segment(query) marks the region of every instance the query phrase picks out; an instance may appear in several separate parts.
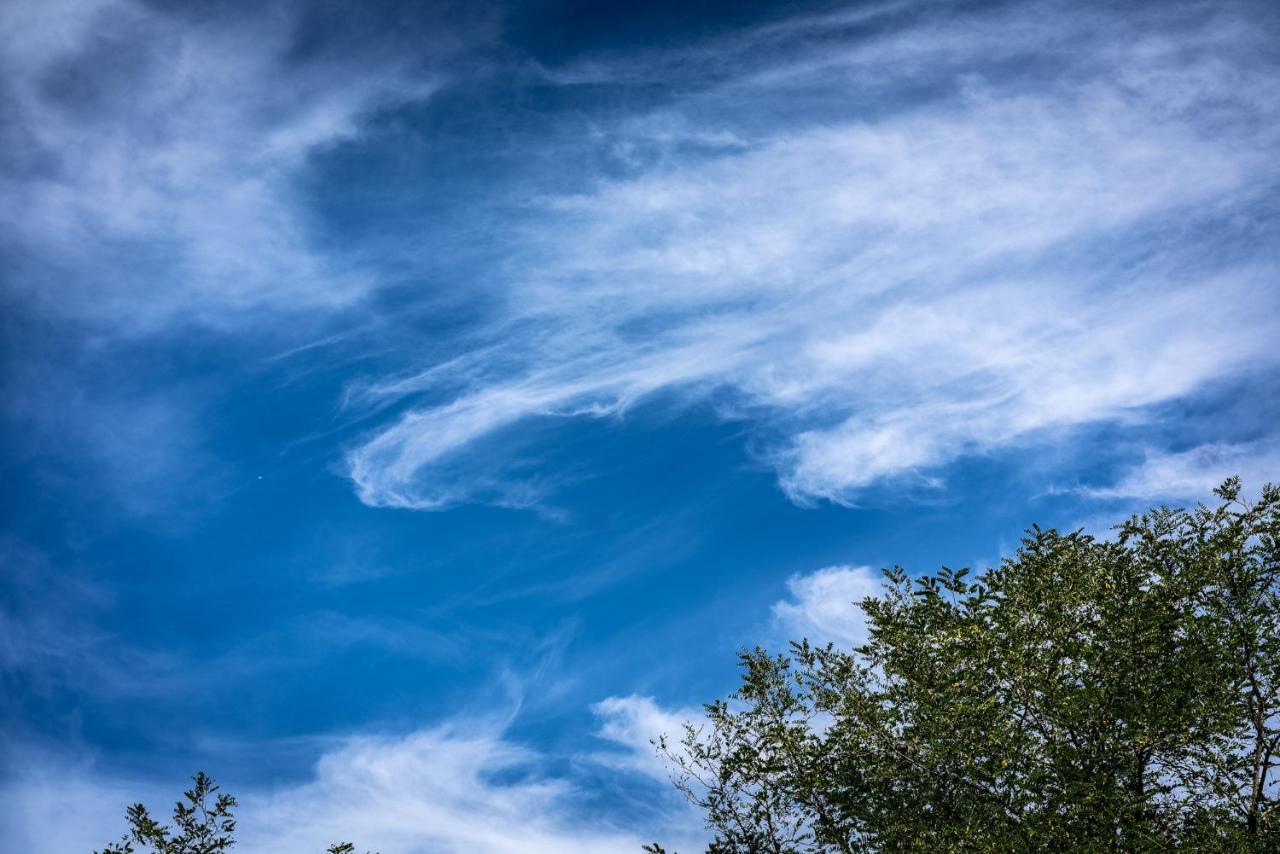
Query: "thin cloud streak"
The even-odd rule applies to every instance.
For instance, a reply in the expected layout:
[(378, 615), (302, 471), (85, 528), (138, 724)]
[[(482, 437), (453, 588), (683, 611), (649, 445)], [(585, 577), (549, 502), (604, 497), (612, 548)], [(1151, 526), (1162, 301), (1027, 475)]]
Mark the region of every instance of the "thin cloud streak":
[(320, 850), (335, 838), (360, 839), (362, 845), (406, 852), (533, 852), (638, 850), (640, 839), (573, 815), (574, 787), (568, 780), (547, 775), (538, 769), (544, 758), (481, 725), (462, 729), (446, 727), (414, 733), (402, 738), (359, 738), (319, 760), (314, 781), (273, 795), (247, 799), (244, 823), (246, 849), (297, 852)]
[(1248, 492), (1255, 492), (1266, 482), (1280, 482), (1280, 443), (1273, 438), (1254, 442), (1228, 443), (1209, 443), (1175, 452), (1150, 449), (1141, 463), (1127, 471), (1117, 482), (1109, 486), (1078, 490), (1094, 498), (1178, 501), (1210, 499), (1213, 490), (1231, 476), (1240, 476)]
[[(229, 780), (220, 781), (240, 799), (238, 843), (245, 851), (314, 854), (336, 841), (354, 840), (363, 848), (408, 854), (484, 852), (488, 854), (636, 851), (646, 839), (619, 828), (586, 807), (586, 790), (573, 778), (548, 771), (550, 757), (507, 739), (502, 724), (458, 720), (398, 736), (351, 735), (320, 757), (309, 780), (270, 789), (242, 790)], [(30, 854), (58, 854), (97, 847), (123, 830), (123, 806), (141, 799), (163, 816), (176, 786), (166, 789), (157, 782), (103, 778), (89, 762), (59, 762), (49, 757), (29, 757), (39, 759), (3, 785), (0, 823), (14, 847)], [(671, 825), (650, 830), (668, 833)]]
[(703, 711), (687, 708), (668, 709), (661, 706), (650, 696), (633, 695), (608, 697), (592, 706), (592, 710), (602, 723), (596, 735), (626, 749), (620, 753), (595, 753), (592, 757), (595, 761), (639, 772), (663, 783), (669, 783), (675, 770), (666, 759), (659, 754), (656, 742), (661, 738), (666, 738), (671, 749), (677, 749), (685, 733), (685, 724), (698, 725), (706, 720)]

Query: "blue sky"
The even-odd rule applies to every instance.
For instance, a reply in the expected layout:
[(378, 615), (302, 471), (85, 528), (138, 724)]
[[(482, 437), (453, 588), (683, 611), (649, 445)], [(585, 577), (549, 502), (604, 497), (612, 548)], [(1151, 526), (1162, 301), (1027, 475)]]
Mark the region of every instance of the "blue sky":
[(350, 3), (15, 0), (0, 7), (0, 434), (5, 489), (0, 500), (0, 829), (23, 852), (85, 851), (118, 833), (127, 801), (167, 803), (189, 773), (204, 768), (242, 797), (244, 850), (315, 851), (342, 837), (386, 852), (627, 851), (654, 837), (693, 849), (701, 825), (669, 789), (647, 743), (734, 686), (736, 649), (801, 636), (851, 643), (864, 631), (854, 600), (875, 591), (877, 567), (986, 566), (1008, 553), (1031, 522), (1096, 530), (1151, 503), (1193, 503), (1233, 472), (1253, 486), (1280, 476), (1280, 58), (1280, 13), (1268, 2), (1054, 3)]

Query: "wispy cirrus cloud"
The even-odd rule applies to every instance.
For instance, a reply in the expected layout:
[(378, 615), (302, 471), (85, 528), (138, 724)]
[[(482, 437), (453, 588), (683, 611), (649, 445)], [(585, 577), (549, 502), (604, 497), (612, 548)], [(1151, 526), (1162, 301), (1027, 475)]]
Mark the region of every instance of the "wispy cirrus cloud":
[(676, 748), (684, 736), (686, 724), (697, 725), (706, 719), (702, 711), (689, 708), (666, 708), (658, 704), (653, 697), (633, 694), (605, 698), (592, 706), (592, 711), (600, 721), (598, 736), (626, 749), (621, 753), (600, 753), (593, 755), (597, 761), (637, 771), (664, 783), (670, 781), (673, 771), (672, 765), (658, 752), (657, 739), (665, 738), (671, 747)]
[(569, 780), (549, 774), (544, 768), (545, 757), (502, 738), (501, 731), (475, 725), (421, 731), (402, 738), (359, 737), (319, 760), (313, 782), (246, 801), (245, 846), (286, 852), (319, 850), (336, 838), (361, 840), (361, 844), (399, 851), (496, 852), (620, 851), (638, 849), (640, 839), (574, 812), (575, 787)]
[[(1186, 3), (1161, 16), (1090, 6), (1015, 6), (982, 15), (907, 15), (870, 37), (801, 21), (738, 37), (734, 50), (764, 44), (765, 70), (737, 74), (723, 68), (724, 45), (641, 70), (714, 79), (660, 111), (629, 117), (601, 131), (602, 144), (625, 151), (626, 177), (594, 181), (586, 192), (542, 198), (513, 238), (503, 310), (479, 333), (483, 356), (440, 364), (383, 392), (426, 400), (349, 451), (347, 468), (362, 500), (371, 505), (437, 509), (472, 500), (527, 507), (544, 494), (507, 446), (537, 421), (615, 415), (659, 393), (715, 398), (729, 414), (753, 423), (783, 488), (793, 500), (851, 503), (870, 485), (892, 480), (934, 484), (949, 461), (1050, 439), (1062, 431), (1100, 422), (1140, 422), (1155, 404), (1194, 395), (1209, 382), (1275, 364), (1278, 261), (1267, 205), (1277, 186), (1276, 66), (1246, 8)], [(615, 76), (597, 62), (592, 80), (631, 79), (634, 66)], [(797, 105), (766, 117), (761, 108)]]
[(307, 33), (307, 16), (320, 8), (282, 2), (255, 4), (250, 15), (230, 4), (189, 7), (132, 0), (17, 0), (0, 8), (0, 300), (7, 319), (0, 421), (18, 428), (12, 450), (31, 458), (50, 487), (85, 497), (106, 497), (105, 512), (152, 516), (188, 514), (225, 496), (227, 466), (207, 450), (212, 385), (183, 375), (163, 347), (191, 344), (180, 332), (217, 330), (223, 353), (261, 339), (262, 329), (295, 334), (308, 323), (280, 324), (278, 318), (322, 319), (351, 308), (378, 282), (358, 249), (324, 240), (307, 186), (317, 157), (361, 139), (381, 111), (426, 100), (438, 89), (451, 48), (443, 38), (422, 37), (412, 53), (337, 35), (318, 40)]
[(1222, 442), (1208, 443), (1179, 451), (1149, 450), (1142, 461), (1128, 470), (1113, 485), (1089, 488), (1081, 490), (1092, 497), (1159, 501), (1209, 500), (1213, 489), (1231, 476), (1240, 476), (1249, 490), (1255, 490), (1264, 483), (1280, 481), (1280, 443), (1274, 437), (1252, 442)]
[(0, 102), (5, 112), (0, 170), (1, 217), (11, 258), (6, 287), (64, 316), (95, 321), (114, 333), (158, 330), (176, 319), (223, 326), (255, 309), (299, 310), (345, 306), (371, 286), (368, 272), (325, 251), (314, 238), (296, 181), (314, 154), (359, 136), (363, 120), (379, 110), (425, 98), (439, 85), (429, 54), (412, 59), (401, 51), (309, 56), (297, 49), (299, 10), (285, 4), (268, 4), (250, 18), (216, 10), (194, 16), (133, 0), (56, 0), (8, 3), (0, 13)]
[[(231, 780), (220, 781), (240, 798), (238, 842), (245, 850), (303, 854), (321, 851), (334, 841), (353, 840), (363, 849), (405, 852), (473, 852), (500, 853), (636, 851), (654, 835), (694, 837), (687, 828), (659, 818), (660, 827), (622, 829), (590, 807), (586, 783), (553, 768), (555, 758), (508, 739), (501, 722), (460, 719), (401, 735), (349, 735), (321, 755), (308, 778), (292, 784), (244, 789)], [(4, 782), (0, 822), (11, 845), (32, 854), (90, 850), (123, 832), (124, 806), (142, 799), (162, 817), (182, 779), (165, 788), (155, 779), (116, 779), (104, 776), (85, 761), (62, 761), (43, 756)]]

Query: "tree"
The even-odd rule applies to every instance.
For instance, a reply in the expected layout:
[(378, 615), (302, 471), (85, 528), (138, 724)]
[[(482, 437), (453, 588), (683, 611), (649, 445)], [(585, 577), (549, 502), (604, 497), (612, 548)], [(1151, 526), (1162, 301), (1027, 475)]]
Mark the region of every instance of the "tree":
[(911, 579), (900, 567), (886, 571), (885, 593), (860, 602), (868, 622), (869, 642), (854, 650), (794, 642), (788, 656), (757, 649), (741, 653), (742, 683), (730, 698), (707, 705), (705, 724), (689, 724), (679, 745), (660, 740), (658, 747), (676, 766), (675, 784), (703, 813), (714, 836), (710, 854), (772, 852), (1064, 850), (1077, 851), (1277, 851), (1280, 847), (1280, 491), (1268, 485), (1255, 505), (1241, 500), (1238, 478), (1217, 489), (1218, 505), (1186, 511), (1158, 508), (1119, 525), (1113, 541), (1032, 527), (1014, 556), (972, 579), (966, 569)]
[(238, 803), (232, 795), (221, 793), (215, 782), (202, 771), (194, 776), (192, 788), (184, 792), (185, 803), (178, 800), (173, 809), (174, 831), (152, 819), (145, 805), (137, 803), (127, 808), (127, 819), (132, 829), (118, 843), (109, 843), (101, 854), (134, 854), (139, 845), (158, 854), (218, 854), (231, 848), (236, 824), (232, 810)]
[[(109, 843), (99, 854), (140, 854), (143, 850), (156, 854), (219, 854), (233, 848), (236, 823), (232, 810), (238, 805), (234, 796), (220, 792), (219, 786), (205, 772), (198, 772), (193, 778), (192, 788), (184, 792), (185, 801), (176, 802), (173, 811), (173, 830), (152, 819), (146, 807), (139, 802), (127, 808), (127, 816), (130, 828), (118, 843)], [(352, 843), (338, 843), (327, 848), (327, 854), (356, 854)]]

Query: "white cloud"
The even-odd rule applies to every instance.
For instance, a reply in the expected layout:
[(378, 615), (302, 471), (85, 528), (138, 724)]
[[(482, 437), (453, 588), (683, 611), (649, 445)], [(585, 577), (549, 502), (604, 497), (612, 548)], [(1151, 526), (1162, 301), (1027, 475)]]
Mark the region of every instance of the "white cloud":
[(805, 638), (819, 644), (830, 642), (846, 648), (853, 648), (866, 642), (868, 636), (865, 616), (858, 603), (867, 597), (882, 594), (882, 580), (879, 573), (865, 566), (838, 565), (823, 568), (808, 574), (792, 576), (787, 583), (792, 599), (776, 602), (772, 609), (775, 622), (794, 640)]
[(173, 793), (149, 785), (99, 778), (87, 763), (65, 764), (26, 751), (14, 750), (11, 757), (16, 761), (24, 761), (25, 773), (19, 778), (10, 778), (0, 785), (0, 828), (5, 834), (6, 845), (17, 851), (28, 851), (32, 854), (61, 854), (99, 850), (106, 842), (118, 840), (124, 829), (122, 825), (125, 806), (140, 800), (160, 806), (169, 804)]
[[(995, 18), (949, 17), (885, 39), (907, 65), (877, 64), (887, 42), (850, 42), (812, 68), (788, 55), (784, 74), (738, 76), (646, 122), (629, 120), (604, 134), (685, 133), (735, 141), (679, 156), (666, 136), (654, 164), (580, 194), (544, 200), (514, 239), (505, 315), (484, 331), (482, 357), (433, 365), (417, 378), (381, 389), (386, 396), (429, 393), (436, 402), (414, 408), (349, 452), (348, 465), (360, 497), (369, 504), (437, 509), (468, 500), (527, 506), (543, 494), (497, 448), (535, 419), (612, 415), (657, 392), (703, 395), (729, 390), (739, 414), (770, 439), (765, 454), (793, 500), (851, 502), (868, 484), (908, 476), (936, 482), (937, 468), (963, 455), (994, 451), (1082, 424), (1147, 417), (1144, 407), (1195, 393), (1210, 381), (1275, 363), (1277, 256), (1262, 239), (1246, 251), (1251, 207), (1280, 179), (1274, 156), (1280, 124), (1269, 92), (1276, 73), (1259, 40), (1229, 8), (1193, 27), (1185, 13), (1160, 21), (1129, 19), (1115, 12), (1020, 6)], [(1038, 84), (1002, 75), (986, 49), (996, 41), (1031, 65), (1039, 49), (1056, 49)], [(763, 124), (757, 106), (789, 100), (822, 102), (829, 114)], [(931, 61), (954, 78), (923, 101), (901, 89)], [(860, 112), (861, 88), (875, 91), (880, 113)], [(1216, 237), (1239, 226), (1232, 254), (1219, 252)], [(829, 66), (840, 56), (852, 76), (830, 83)], [(1078, 36), (1072, 50), (1057, 50), (1063, 24)]]
[(546, 775), (539, 766), (542, 757), (503, 739), (499, 732), (482, 728), (459, 731), (444, 729), (420, 732), (401, 739), (360, 738), (323, 758), (316, 768), (316, 780), (304, 786), (246, 801), (245, 846), (248, 850), (316, 851), (337, 838), (359, 840), (360, 845), (387, 851), (422, 852), (596, 852), (638, 850), (641, 841), (631, 835), (571, 814), (576, 791), (567, 780)]
[(1145, 500), (1211, 500), (1213, 489), (1232, 476), (1240, 476), (1246, 488), (1254, 489), (1265, 483), (1280, 483), (1280, 443), (1272, 439), (1247, 443), (1209, 443), (1176, 453), (1150, 450), (1142, 463), (1132, 468), (1116, 483), (1107, 487), (1083, 490), (1087, 494), (1103, 498), (1133, 498)]
[[(364, 849), (405, 854), (524, 854), (574, 852), (589, 854), (638, 851), (643, 840), (629, 831), (618, 829), (584, 809), (584, 794), (571, 780), (547, 773), (545, 756), (504, 739), (501, 727), (459, 724), (418, 731), (403, 737), (353, 737), (318, 760), (312, 780), (267, 791), (243, 791), (222, 780), (240, 798), (238, 847), (247, 851), (271, 851), (280, 854), (317, 854), (334, 841), (351, 840)], [(68, 851), (88, 850), (120, 835), (125, 805), (141, 798), (162, 816), (174, 796), (153, 781), (141, 784), (103, 778), (87, 765), (60, 765), (43, 761), (32, 764), (27, 773), (4, 784), (0, 818), (9, 846), (31, 854), (64, 854)]]
[(154, 329), (178, 317), (220, 324), (253, 308), (325, 308), (347, 304), (371, 284), (363, 273), (328, 256), (311, 238), (294, 182), (313, 153), (358, 135), (362, 119), (379, 109), (426, 97), (436, 84), (397, 56), (290, 59), (296, 17), (283, 5), (264, 8), (250, 19), (212, 14), (190, 19), (131, 0), (21, 0), (0, 10), (0, 98), (8, 126), (0, 175), (1, 219), (10, 239), (41, 265), (13, 281), (53, 310), (108, 323), (114, 333)]
[(609, 697), (593, 705), (592, 710), (602, 722), (597, 735), (628, 749), (624, 754), (595, 754), (593, 758), (606, 763), (635, 770), (666, 783), (671, 778), (670, 764), (658, 754), (654, 742), (661, 737), (666, 737), (671, 747), (676, 750), (685, 733), (684, 724), (691, 723), (696, 724), (704, 719), (702, 711), (691, 709), (664, 709), (650, 696), (633, 695)]

